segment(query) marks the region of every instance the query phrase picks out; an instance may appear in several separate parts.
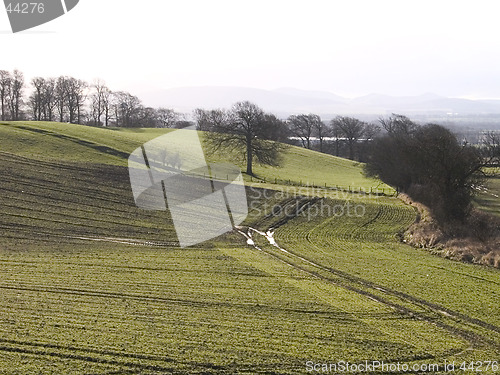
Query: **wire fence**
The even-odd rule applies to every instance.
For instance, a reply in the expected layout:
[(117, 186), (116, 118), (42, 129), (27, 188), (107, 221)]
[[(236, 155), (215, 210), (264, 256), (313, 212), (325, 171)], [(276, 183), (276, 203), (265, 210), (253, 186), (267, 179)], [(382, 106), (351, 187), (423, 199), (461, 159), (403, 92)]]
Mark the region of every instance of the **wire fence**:
[[(264, 177), (258, 177), (250, 176), (250, 182), (271, 184), (289, 186), (308, 188), (323, 189), (331, 190), (354, 194), (359, 194), (383, 196), (395, 196), (398, 194), (394, 189), (386, 187), (369, 187), (349, 186), (329, 185), (327, 182), (319, 184), (315, 182), (305, 182), (301, 180), (297, 181), (289, 179), (283, 179), (275, 178), (267, 179)], [(229, 180), (229, 175), (214, 175), (212, 178), (222, 180)]]

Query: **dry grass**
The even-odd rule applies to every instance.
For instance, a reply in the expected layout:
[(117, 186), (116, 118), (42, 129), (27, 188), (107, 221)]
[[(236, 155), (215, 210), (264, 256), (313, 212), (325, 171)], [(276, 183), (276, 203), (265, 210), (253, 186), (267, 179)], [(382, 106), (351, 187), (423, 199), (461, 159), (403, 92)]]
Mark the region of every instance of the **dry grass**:
[(403, 235), (403, 242), (416, 247), (427, 249), (436, 254), (454, 260), (485, 265), (500, 269), (500, 220), (496, 217), (478, 210), (473, 210), (465, 223), (455, 223), (444, 226), (438, 224), (427, 206), (415, 201), (405, 194), (399, 194), (402, 201), (414, 207), (418, 213), (417, 220)]

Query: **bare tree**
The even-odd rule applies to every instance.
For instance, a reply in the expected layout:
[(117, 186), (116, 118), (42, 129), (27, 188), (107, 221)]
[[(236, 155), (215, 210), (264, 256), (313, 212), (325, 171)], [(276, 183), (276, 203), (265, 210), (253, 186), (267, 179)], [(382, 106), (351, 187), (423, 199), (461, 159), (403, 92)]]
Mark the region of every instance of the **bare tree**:
[(44, 88), (43, 97), (44, 99), (42, 108), (43, 112), (43, 119), (49, 121), (54, 121), (54, 112), (56, 105), (56, 79), (50, 78), (45, 80), (45, 84)]
[[(101, 126), (101, 125), (108, 126), (110, 109), (109, 104), (109, 99), (111, 92), (104, 82), (98, 79), (92, 86), (93, 90), (94, 90), (90, 96), (90, 115), (92, 119), (94, 125)], [(104, 115), (104, 121), (102, 120)]]
[(25, 83), (24, 81), (24, 77), (23, 73), (15, 69), (12, 76), (11, 84), (10, 97), (10, 111), (12, 120), (16, 121), (20, 119), (21, 115), (21, 107), (23, 104), (23, 95)]
[(28, 105), (31, 111), (34, 121), (54, 121), (54, 109), (56, 104), (55, 85), (55, 79), (46, 79), (42, 77), (36, 77), (32, 79), (31, 84), (33, 87), (33, 91), (29, 98)]
[(332, 120), (332, 126), (338, 129), (341, 136), (345, 138), (349, 149), (349, 159), (354, 160), (355, 156), (355, 149), (358, 142), (365, 134), (367, 124), (360, 120), (355, 118), (339, 116)]
[(401, 135), (404, 136), (412, 134), (418, 129), (418, 125), (416, 124), (407, 117), (403, 115), (393, 114), (387, 118), (379, 118), (379, 121), (382, 126), (390, 135), (397, 136)]
[(195, 120), (197, 130), (204, 131), (208, 131), (211, 125), (210, 120), (209, 122), (208, 112), (210, 111), (199, 108), (196, 108), (193, 112), (193, 116)]
[(66, 78), (66, 86), (67, 104), (69, 119), (69, 123), (81, 123), (83, 106), (85, 101), (85, 90), (87, 87), (87, 83), (81, 80), (76, 79), (72, 77)]
[(490, 131), (484, 135), (481, 147), (485, 166), (489, 166), (498, 167), (500, 166), (500, 135), (498, 132)]
[(32, 112), (33, 118), (36, 121), (40, 121), (42, 118), (42, 110), (44, 99), (45, 79), (41, 77), (36, 77), (32, 79), (31, 84), (34, 89), (29, 99), (29, 106)]
[(265, 126), (270, 124), (266, 120), (265, 112), (254, 104), (246, 101), (236, 103), (232, 108), (230, 112), (230, 119), (220, 124), (212, 126), (213, 132), (209, 132), (207, 136), (207, 143), (216, 151), (223, 150), (235, 153), (236, 156), (242, 156), (246, 161), (246, 173), (253, 176), (253, 165), (254, 159), (262, 164), (279, 166), (281, 153), (285, 150), (285, 145), (274, 141), (269, 138), (269, 130)]
[(340, 155), (340, 147), (341, 135), (341, 131), (337, 123), (333, 120), (330, 123), (330, 127), (332, 136), (334, 139), (334, 152), (335, 156), (339, 157)]
[(232, 121), (232, 117), (231, 112), (223, 109), (206, 110), (198, 108), (194, 110), (194, 117), (197, 125), (197, 129), (203, 131), (212, 131), (215, 129), (221, 129), (228, 126), (228, 124)]
[(134, 126), (145, 127), (159, 127), (160, 121), (159, 123), (158, 112), (155, 108), (149, 107), (142, 107), (138, 115), (138, 119), (136, 120), (136, 124), (134, 124)]
[(381, 129), (377, 124), (369, 123), (365, 125), (363, 137), (363, 141), (359, 142), (358, 153), (359, 161), (366, 162), (368, 159), (372, 143), (377, 135), (379, 134)]
[(289, 129), (286, 123), (277, 117), (273, 114), (266, 113), (264, 116), (264, 132), (263, 134), (266, 139), (271, 139), (275, 141), (283, 142), (284, 143), (288, 142), (288, 138), (290, 134)]
[(302, 114), (300, 115), (293, 115), (288, 118), (288, 121), (292, 135), (299, 138), (301, 141), (304, 148), (311, 149), (311, 139), (313, 136), (314, 131), (321, 121), (321, 119), (318, 115), (310, 114), (306, 115)]
[(129, 127), (136, 126), (140, 116), (143, 106), (139, 98), (127, 92), (120, 91), (115, 93), (114, 94), (114, 105), (115, 118), (117, 126)]
[(58, 112), (59, 118), (59, 122), (64, 122), (65, 120), (67, 105), (67, 80), (68, 78), (64, 76), (59, 76), (61, 77), (57, 78), (55, 89), (55, 95), (56, 107)]
[(331, 128), (325, 123), (320, 119), (320, 121), (315, 121), (314, 124), (314, 131), (313, 135), (317, 137), (319, 142), (319, 150), (320, 152), (324, 152), (324, 143), (325, 137), (331, 135)]
[(375, 140), (370, 157), (365, 169), (368, 175), (379, 177), (385, 182), (409, 194), (412, 198), (429, 206), (438, 220), (444, 223), (454, 219), (463, 220), (470, 212), (472, 199), (476, 191), (474, 187), (482, 183), (484, 176), (482, 170), (485, 165), (478, 148), (460, 144), (454, 134), (449, 130), (439, 125), (429, 124), (418, 128), (413, 133), (394, 137), (390, 133)]
[(102, 96), (102, 103), (104, 110), (104, 127), (108, 127), (112, 118), (112, 104), (113, 92), (109, 89), (103, 91)]
[(0, 119), (3, 121), (7, 120), (8, 116), (9, 99), (10, 95), (12, 81), (12, 77), (10, 72), (4, 70), (0, 70), (0, 100), (1, 106)]
[(169, 128), (173, 128), (176, 127), (177, 123), (181, 118), (181, 115), (172, 109), (162, 108), (162, 107), (157, 109), (157, 115), (158, 123), (159, 127)]

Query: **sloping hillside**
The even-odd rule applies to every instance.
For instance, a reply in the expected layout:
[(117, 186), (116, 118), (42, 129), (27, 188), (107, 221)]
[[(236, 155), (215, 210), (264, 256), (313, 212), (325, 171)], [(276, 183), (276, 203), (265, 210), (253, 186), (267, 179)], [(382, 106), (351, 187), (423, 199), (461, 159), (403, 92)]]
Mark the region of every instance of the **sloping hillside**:
[[(87, 162), (123, 166), (127, 166), (127, 158), (132, 151), (146, 142), (168, 132), (173, 129), (128, 129), (122, 128), (104, 129), (63, 123), (25, 122), (0, 123), (1, 151), (39, 160), (53, 160), (73, 162)], [(255, 174), (272, 182), (276, 178), (286, 181), (308, 183), (324, 186), (348, 188), (357, 189), (361, 188), (368, 191), (372, 188), (377, 189), (385, 189), (390, 193), (392, 189), (379, 181), (367, 178), (363, 176), (361, 165), (348, 160), (292, 146), (284, 156), (284, 162), (281, 168), (261, 166), (255, 166)], [(234, 163), (234, 158), (230, 155), (211, 155), (209, 151), (205, 150), (206, 157), (209, 162), (229, 162)], [(203, 140), (203, 132), (199, 135)]]
[[(11, 374), (291, 374), (312, 373), (307, 365), (345, 360), (355, 364), (378, 360), (422, 370), (431, 363), (439, 367), (415, 373), (443, 373), (444, 360), (458, 364), (497, 359), (500, 352), (500, 296), (499, 271), (446, 260), (401, 244), (397, 235), (415, 219), (415, 212), (394, 197), (351, 194), (333, 189), (320, 191), (255, 182), (249, 191), (250, 214), (243, 226), (218, 238), (181, 250), (168, 211), (143, 211), (134, 205), (126, 161), (131, 150), (169, 130), (143, 129), (100, 129), (57, 123), (0, 123), (0, 373)], [(364, 178), (358, 165), (348, 161), (292, 147), (282, 169), (258, 167), (258, 175), (334, 185), (377, 186), (379, 182)], [(211, 161), (225, 161), (222, 156), (208, 155)]]

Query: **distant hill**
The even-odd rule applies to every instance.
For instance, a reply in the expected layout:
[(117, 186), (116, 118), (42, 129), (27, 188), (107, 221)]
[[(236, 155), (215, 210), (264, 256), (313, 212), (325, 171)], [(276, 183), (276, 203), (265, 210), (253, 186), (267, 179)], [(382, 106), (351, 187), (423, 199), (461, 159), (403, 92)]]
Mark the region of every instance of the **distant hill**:
[(457, 98), (449, 98), (431, 93), (415, 96), (405, 96), (399, 97), (377, 94), (372, 94), (352, 99), (343, 97), (326, 91), (311, 91), (292, 88), (282, 88), (274, 90), (269, 90), (240, 87), (214, 86), (184, 87), (144, 93), (141, 98), (148, 106), (173, 108), (182, 112), (190, 112), (196, 108), (212, 109), (217, 108), (228, 108), (236, 102), (244, 100), (252, 101), (266, 110), (285, 117), (291, 114), (300, 113), (315, 113), (321, 115), (327, 119), (339, 114), (352, 115), (383, 115), (395, 112), (411, 115), (423, 115), (427, 114), (440, 115), (460, 115), (458, 116), (500, 114), (500, 100), (473, 100)]
[(269, 90), (235, 87), (183, 87), (148, 93), (141, 97), (147, 105), (156, 107), (163, 106), (173, 108), (182, 112), (189, 112), (196, 108), (212, 109), (217, 108), (227, 108), (236, 102), (246, 100), (253, 102), (265, 109), (274, 113), (287, 116), (294, 113), (313, 112), (322, 114), (340, 111), (349, 111), (349, 105), (345, 104), (346, 99), (333, 95), (329, 96), (322, 93), (309, 93), (305, 91), (283, 89), (279, 90)]

